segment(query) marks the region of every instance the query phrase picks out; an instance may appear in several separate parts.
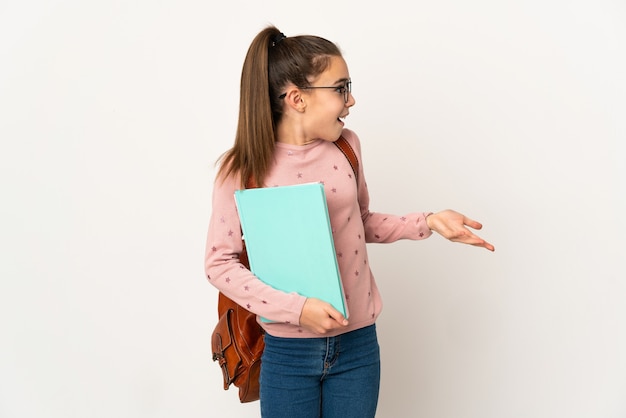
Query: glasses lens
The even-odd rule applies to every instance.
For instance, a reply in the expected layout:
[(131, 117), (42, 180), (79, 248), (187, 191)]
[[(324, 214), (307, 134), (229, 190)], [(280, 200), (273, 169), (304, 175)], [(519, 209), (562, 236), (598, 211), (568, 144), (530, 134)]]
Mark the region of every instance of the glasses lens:
[(344, 97), (345, 103), (347, 103), (349, 99), (349, 96), (351, 92), (351, 81), (348, 81), (346, 84), (344, 93)]

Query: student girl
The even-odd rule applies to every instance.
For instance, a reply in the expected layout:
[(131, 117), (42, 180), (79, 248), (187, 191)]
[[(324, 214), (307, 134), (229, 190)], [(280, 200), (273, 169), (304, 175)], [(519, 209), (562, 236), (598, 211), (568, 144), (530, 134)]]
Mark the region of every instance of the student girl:
[[(436, 213), (417, 212), (399, 216), (370, 211), (368, 188), (361, 163), (356, 178), (349, 162), (334, 143), (341, 135), (347, 140), (361, 161), (361, 145), (356, 133), (346, 128), (344, 121), (355, 104), (348, 67), (336, 44), (316, 36), (287, 37), (275, 27), (269, 25), (255, 37), (250, 46), (242, 69), (239, 118), (234, 144), (221, 158), (213, 190), (212, 211), (207, 239), (205, 266), (209, 282), (230, 298), (260, 316), (270, 319), (271, 323), (261, 323), (266, 332), (260, 379), (260, 406), (262, 416), (267, 418), (374, 417), (379, 393), (380, 361), (375, 322), (382, 309), (381, 298), (369, 262), (366, 243), (388, 243), (403, 239), (418, 240), (428, 238), (435, 231), (449, 240), (494, 250), (493, 246), (467, 228), (480, 229), (482, 225), (451, 209)], [(249, 178), (262, 187), (281, 186), (321, 181), (325, 188), (338, 263), (350, 315), (349, 320), (324, 301), (274, 289), (262, 282), (240, 263), (239, 256), (242, 250), (242, 237), (233, 191), (245, 187)]]

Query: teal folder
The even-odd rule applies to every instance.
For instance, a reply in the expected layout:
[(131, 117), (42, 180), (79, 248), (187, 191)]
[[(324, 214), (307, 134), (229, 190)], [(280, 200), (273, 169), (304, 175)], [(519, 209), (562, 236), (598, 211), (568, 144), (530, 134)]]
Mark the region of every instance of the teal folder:
[(345, 316), (348, 316), (335, 250), (324, 187), (322, 183), (308, 183), (298, 185), (238, 190), (234, 193), (251, 270), (259, 279), (277, 289), (287, 292), (295, 292), (307, 297), (313, 297), (326, 301)]

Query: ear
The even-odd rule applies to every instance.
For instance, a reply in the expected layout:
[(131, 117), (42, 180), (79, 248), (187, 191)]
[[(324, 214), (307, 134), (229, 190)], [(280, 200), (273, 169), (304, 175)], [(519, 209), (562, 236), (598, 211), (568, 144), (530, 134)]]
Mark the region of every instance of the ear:
[(301, 90), (294, 86), (287, 88), (285, 97), (283, 99), (287, 106), (299, 112), (303, 112), (306, 106), (306, 102), (304, 101), (304, 97)]

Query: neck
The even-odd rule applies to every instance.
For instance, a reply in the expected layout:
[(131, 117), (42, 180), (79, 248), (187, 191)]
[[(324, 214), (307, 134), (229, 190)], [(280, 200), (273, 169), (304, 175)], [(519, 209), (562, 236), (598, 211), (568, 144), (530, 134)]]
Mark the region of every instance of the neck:
[(301, 146), (309, 144), (315, 141), (315, 138), (308, 138), (301, 129), (294, 126), (285, 126), (284, 124), (280, 124), (277, 128), (277, 142)]

